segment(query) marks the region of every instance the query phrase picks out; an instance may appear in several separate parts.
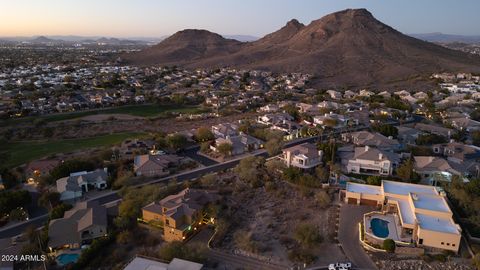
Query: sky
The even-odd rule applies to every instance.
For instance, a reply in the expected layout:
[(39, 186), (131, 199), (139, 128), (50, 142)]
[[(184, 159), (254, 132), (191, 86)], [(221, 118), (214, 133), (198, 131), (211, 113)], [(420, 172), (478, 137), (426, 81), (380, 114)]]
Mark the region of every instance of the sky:
[(426, 33), (437, 32), (466, 35), (480, 35), (480, 17), (478, 13), (480, 6), (480, 0), (296, 0), (0, 0), (0, 36), (72, 35), (123, 37), (159, 37), (172, 34), (177, 31), (190, 28), (205, 29), (224, 35), (251, 35), (259, 37), (279, 29), (289, 20), (295, 18), (306, 24), (327, 14), (348, 8), (366, 8), (379, 20), (404, 33)]

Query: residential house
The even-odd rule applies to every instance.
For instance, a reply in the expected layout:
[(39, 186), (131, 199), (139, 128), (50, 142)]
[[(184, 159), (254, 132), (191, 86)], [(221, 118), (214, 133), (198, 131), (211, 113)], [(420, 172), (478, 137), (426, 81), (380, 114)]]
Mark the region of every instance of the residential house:
[[(383, 180), (380, 186), (367, 185), (349, 182), (346, 187), (344, 199), (346, 203), (361, 205), (372, 205), (381, 208), (383, 212), (373, 212), (365, 214), (363, 218), (364, 222), (364, 231), (365, 237), (383, 244), (383, 240), (389, 238), (395, 241), (406, 242), (411, 242), (420, 247), (437, 251), (438, 249), (458, 252), (462, 235), (461, 227), (455, 223), (452, 212), (445, 197), (445, 193), (440, 191), (436, 187)], [(386, 235), (378, 233), (373, 226), (375, 219), (379, 220), (389, 228)]]
[(33, 161), (28, 164), (25, 169), (25, 173), (27, 180), (28, 183), (31, 184), (37, 183), (40, 177), (44, 176), (49, 175), (50, 171), (59, 165), (61, 161), (60, 160), (52, 159), (47, 159), (43, 160), (39, 160)]
[(320, 107), (316, 104), (299, 103), (295, 105), (297, 107), (299, 112), (301, 113), (313, 115), (321, 113), (320, 112)]
[[(425, 183), (432, 185), (436, 185), (440, 182), (451, 182), (452, 176), (455, 175), (460, 176), (464, 182), (468, 182), (467, 176), (469, 176), (471, 169), (478, 170), (478, 163), (458, 163), (441, 157), (431, 156), (415, 156), (414, 159), (415, 162), (414, 167), (414, 171), (421, 176)], [(473, 168), (469, 167), (473, 165)]]
[(448, 138), (453, 134), (454, 134), (454, 130), (435, 125), (420, 123), (416, 123), (414, 127), (416, 129), (421, 131), (426, 132), (433, 134), (434, 134)]
[(406, 126), (397, 126), (398, 133), (397, 138), (400, 141), (404, 144), (408, 144), (412, 145), (416, 144), (416, 140), (418, 137), (422, 132), (417, 129), (408, 127)]
[(164, 227), (164, 240), (168, 242), (184, 240), (203, 223), (214, 222), (213, 220), (203, 215), (202, 210), (209, 204), (215, 203), (220, 200), (220, 196), (214, 192), (205, 190), (187, 188), (177, 194), (168, 196), (160, 201), (153, 202), (142, 208), (143, 220), (146, 222), (161, 222)]
[(347, 126), (349, 122), (355, 122), (355, 121), (344, 115), (338, 114), (331, 112), (328, 114), (321, 115), (317, 116), (314, 116), (313, 119), (314, 124), (323, 126), (327, 126), (335, 128), (339, 128)]
[(128, 140), (123, 141), (119, 149), (118, 150), (119, 158), (124, 159), (133, 159), (135, 155), (143, 154), (148, 152), (148, 150), (153, 149), (155, 146), (155, 142), (156, 141), (152, 140), (126, 139)]
[(259, 108), (258, 110), (259, 112), (270, 113), (274, 113), (279, 111), (280, 109), (278, 105), (274, 104), (268, 104), (264, 106)]
[(343, 98), (348, 99), (352, 99), (356, 97), (357, 95), (358, 94), (350, 90), (346, 90), (343, 95)]
[(100, 205), (98, 201), (84, 201), (76, 204), (74, 208), (65, 212), (63, 218), (51, 220), (48, 227), (48, 232), (49, 240), (48, 245), (52, 251), (53, 250), (68, 248), (72, 248), (78, 249), (84, 244), (89, 244), (94, 239), (101, 237), (106, 236), (107, 232), (107, 210), (104, 206)]
[(134, 157), (134, 171), (137, 176), (144, 176), (148, 177), (163, 176), (170, 174), (170, 169), (175, 167), (181, 164), (184, 158), (176, 155), (172, 155), (164, 154), (166, 155), (154, 154), (156, 155), (149, 154), (144, 155), (140, 155)]
[(349, 133), (345, 133), (341, 134), (343, 142), (347, 142), (352, 143), (358, 146), (370, 146), (375, 147), (379, 149), (385, 150), (392, 151), (399, 149), (400, 147), (399, 141), (390, 137), (387, 137), (379, 133), (374, 133), (367, 131), (359, 131), (357, 132)]
[(127, 264), (123, 270), (199, 270), (203, 269), (203, 265), (198, 263), (176, 258), (174, 258), (171, 262), (167, 263), (163, 261), (153, 258), (149, 257), (145, 257), (137, 255), (137, 256)]
[(212, 133), (214, 134), (215, 138), (225, 138), (229, 136), (235, 136), (239, 134), (238, 127), (238, 125), (230, 123), (223, 123), (221, 124), (220, 124), (212, 126)]
[(98, 169), (90, 172), (84, 171), (72, 173), (67, 177), (60, 178), (56, 182), (57, 191), (61, 194), (60, 200), (64, 200), (72, 200), (81, 197), (84, 193), (94, 189), (105, 189), (107, 186), (107, 181), (108, 175), (107, 168), (102, 169)]
[(317, 149), (315, 145), (310, 143), (305, 143), (298, 145), (284, 149), (283, 152), (282, 159), (289, 168), (291, 166), (303, 169), (311, 169), (321, 164), (322, 160), (323, 152)]
[(257, 120), (258, 123), (266, 125), (274, 125), (286, 122), (287, 121), (293, 121), (294, 119), (292, 116), (287, 113), (276, 113), (274, 114), (266, 114), (258, 117)]
[(474, 120), (467, 117), (462, 117), (458, 118), (451, 118), (445, 121), (449, 123), (453, 126), (453, 127), (460, 130), (464, 130), (468, 132), (480, 130), (480, 122)]
[(225, 138), (217, 138), (215, 141), (215, 145), (210, 146), (213, 151), (218, 151), (216, 147), (222, 144), (226, 143), (231, 145), (232, 147), (231, 155), (239, 155), (248, 152), (256, 150), (263, 146), (263, 141), (247, 134), (241, 133), (237, 136), (228, 136)]
[(342, 99), (342, 93), (338, 91), (332, 90), (327, 90), (326, 92), (332, 99), (336, 99), (337, 100)]
[(367, 145), (363, 147), (355, 147), (353, 152), (349, 155), (343, 156), (342, 163), (342, 169), (348, 173), (370, 174), (379, 175), (391, 175), (400, 162), (400, 158), (398, 154), (388, 151), (383, 150), (376, 148), (371, 147)]

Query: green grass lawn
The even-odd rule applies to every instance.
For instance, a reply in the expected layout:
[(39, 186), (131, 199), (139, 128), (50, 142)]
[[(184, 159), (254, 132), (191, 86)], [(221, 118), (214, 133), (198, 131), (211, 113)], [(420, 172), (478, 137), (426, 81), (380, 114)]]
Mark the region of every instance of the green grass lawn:
[(156, 117), (161, 116), (166, 113), (174, 112), (181, 113), (194, 113), (202, 111), (199, 107), (195, 106), (178, 106), (168, 105), (170, 106), (163, 105), (149, 104), (147, 105), (136, 105), (116, 107), (112, 108), (78, 112), (59, 114), (48, 115), (42, 117), (48, 122), (61, 121), (65, 120), (74, 119), (86, 116), (100, 114), (125, 114), (142, 117)]
[(118, 133), (114, 134), (94, 137), (90, 138), (74, 139), (51, 141), (29, 141), (15, 142), (7, 144), (5, 150), (9, 155), (4, 165), (8, 167), (17, 166), (22, 164), (42, 157), (60, 153), (66, 153), (78, 150), (86, 149), (90, 148), (111, 146), (119, 143), (128, 138), (140, 137), (144, 133)]

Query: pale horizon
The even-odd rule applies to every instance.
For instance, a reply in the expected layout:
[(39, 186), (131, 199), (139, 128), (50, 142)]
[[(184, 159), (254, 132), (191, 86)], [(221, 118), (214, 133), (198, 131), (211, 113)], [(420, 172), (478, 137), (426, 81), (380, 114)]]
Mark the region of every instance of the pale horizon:
[(260, 37), (279, 29), (288, 21), (294, 18), (305, 24), (331, 13), (349, 8), (366, 8), (379, 20), (406, 34), (427, 33), (442, 33), (456, 35), (480, 35), (478, 28), (480, 19), (475, 12), (480, 9), (480, 2), (472, 0), (462, 1), (461, 5), (452, 1), (443, 0), (439, 1), (427, 0), (421, 2), (409, 0), (399, 2), (390, 0), (380, 2), (372, 0), (319, 1), (309, 0), (294, 1), (290, 0), (265, 0), (260, 3), (253, 0), (230, 2), (220, 0), (192, 1), (184, 0), (151, 2), (147, 0), (130, 1), (126, 0), (104, 0), (100, 1), (90, 0), (81, 1), (65, 0), (60, 1), (50, 0), (29, 0), (7, 1), (3, 0), (0, 16), (0, 37), (65, 36), (81, 36), (131, 38), (160, 38), (184, 29), (203, 29), (224, 35), (244, 35)]

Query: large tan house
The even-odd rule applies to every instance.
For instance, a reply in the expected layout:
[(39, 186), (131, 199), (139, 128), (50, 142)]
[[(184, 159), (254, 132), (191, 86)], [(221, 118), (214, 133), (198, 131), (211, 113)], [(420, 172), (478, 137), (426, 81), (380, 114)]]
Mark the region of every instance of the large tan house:
[(310, 169), (316, 167), (322, 163), (322, 156), (323, 152), (317, 149), (315, 145), (310, 143), (305, 143), (284, 149), (281, 157), (287, 166), (287, 167), (291, 167), (291, 166), (303, 169)]
[(205, 218), (202, 214), (202, 210), (208, 204), (217, 202), (220, 197), (215, 193), (211, 191), (187, 188), (177, 194), (168, 196), (160, 201), (151, 203), (148, 205), (142, 208), (143, 219), (145, 222), (158, 221), (162, 223), (164, 227), (164, 238), (166, 242), (181, 241), (187, 238), (189, 234), (193, 232), (199, 224), (203, 223)]
[(435, 187), (430, 186), (382, 180), (381, 186), (377, 186), (353, 183), (347, 183), (345, 195), (345, 202), (352, 204), (358, 204), (378, 206), (383, 212), (373, 212), (365, 215), (364, 222), (365, 233), (379, 240), (390, 238), (400, 242), (414, 242), (417, 246), (447, 250), (458, 252), (461, 238), (461, 229), (459, 225), (455, 223), (452, 217), (452, 212), (449, 207), (445, 198), (445, 194)]
[(106, 208), (98, 203), (98, 201), (87, 201), (76, 204), (74, 208), (65, 212), (63, 218), (55, 219), (50, 221), (48, 231), (49, 240), (48, 244), (51, 250), (70, 248), (80, 248), (82, 244), (89, 243), (94, 239), (107, 235), (107, 212)]

